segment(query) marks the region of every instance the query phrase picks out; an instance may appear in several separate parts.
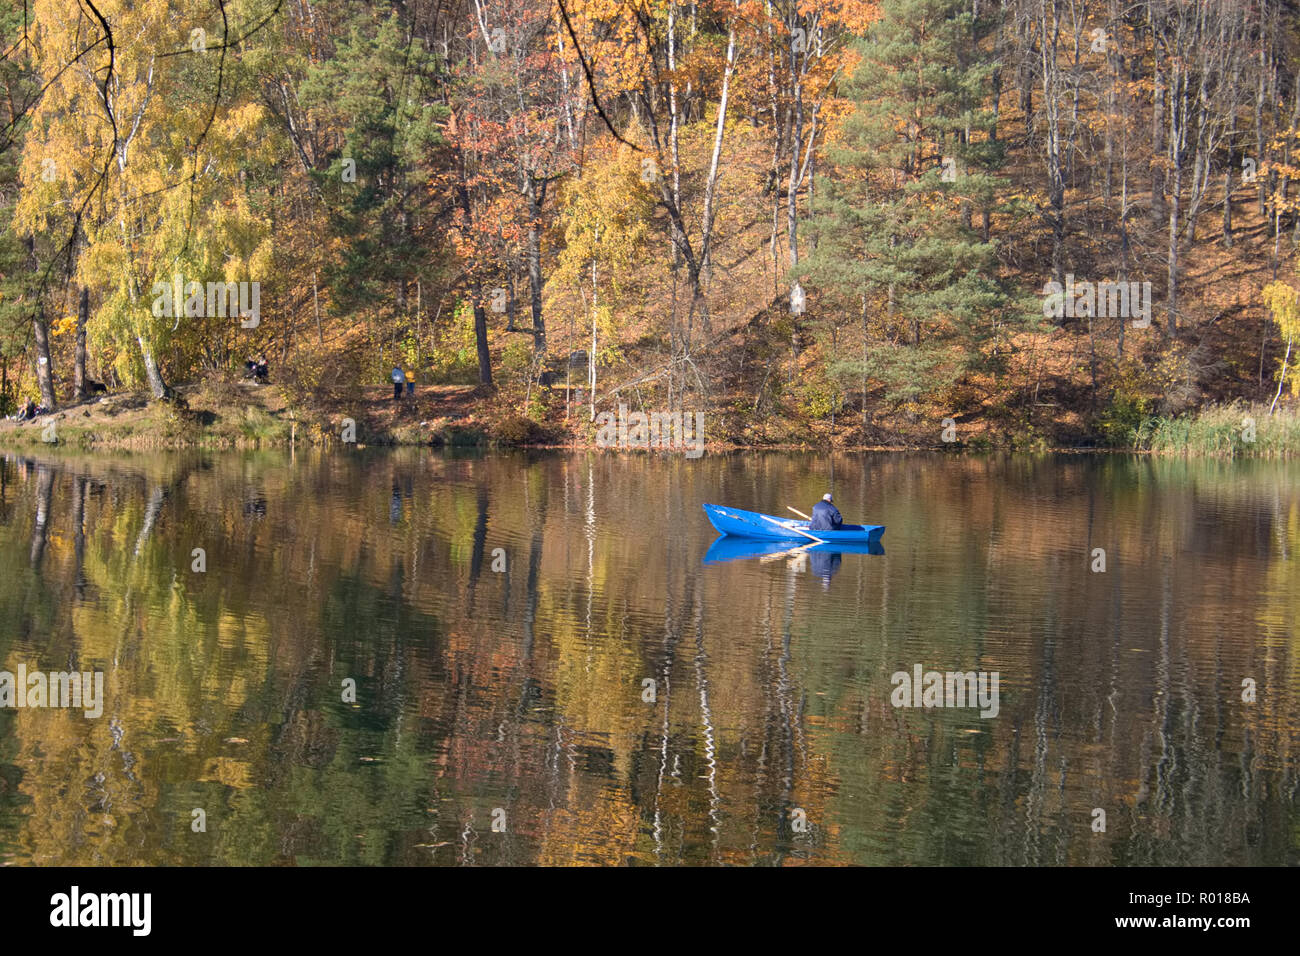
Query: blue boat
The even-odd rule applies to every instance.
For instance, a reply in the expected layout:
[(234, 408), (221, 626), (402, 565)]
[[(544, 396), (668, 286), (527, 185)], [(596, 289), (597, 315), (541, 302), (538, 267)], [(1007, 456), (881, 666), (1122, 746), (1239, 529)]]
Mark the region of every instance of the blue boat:
[(775, 540), (808, 542), (814, 537), (824, 542), (868, 542), (879, 539), (885, 529), (884, 525), (842, 525), (839, 529), (810, 531), (806, 520), (780, 518), (770, 515), (714, 505), (705, 503), (703, 508), (713, 526), (724, 535)]

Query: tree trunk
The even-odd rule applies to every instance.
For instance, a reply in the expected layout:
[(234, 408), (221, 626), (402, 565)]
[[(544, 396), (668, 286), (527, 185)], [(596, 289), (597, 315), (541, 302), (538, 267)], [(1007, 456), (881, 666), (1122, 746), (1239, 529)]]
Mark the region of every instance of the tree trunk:
[[(49, 329), (43, 302), (38, 299), (32, 319), (35, 349), (36, 374), (42, 405), (49, 410), (55, 408), (55, 398), (53, 386), (53, 371), (49, 345)], [(34, 273), (39, 270), (39, 262), (36, 255), (34, 236), (25, 240), (31, 268)]]
[(479, 385), (488, 386), (493, 385), (490, 355), (487, 338), (486, 321), (486, 311), (482, 304), (481, 287), (475, 292), (474, 317), (474, 326), (478, 364)]
[(171, 391), (162, 377), (153, 353), (143, 336), (137, 335), (137, 341), (141, 350), (147, 378), (152, 398), (156, 400), (164, 400), (170, 397)]
[[(1268, 78), (1266, 46), (1262, 41), (1259, 48), (1258, 81), (1255, 103), (1254, 118), (1256, 152), (1255, 159), (1258, 165), (1262, 166), (1265, 161), (1265, 139), (1263, 119), (1264, 105), (1267, 95), (1267, 78)], [(1259, 216), (1266, 214), (1266, 193), (1265, 189), (1266, 177), (1258, 175), (1256, 193)]]
[(1292, 348), (1292, 338), (1288, 337), (1286, 352), (1285, 353), (1280, 374), (1277, 392), (1270, 406), (1269, 414), (1272, 415), (1282, 392)]
[[(792, 45), (791, 58), (791, 68), (793, 80), (793, 107), (790, 142), (790, 165), (787, 192), (787, 238), (790, 270), (796, 268), (799, 262), (798, 239), (797, 196), (801, 181), (801, 154), (804, 120), (802, 72), (798, 64), (798, 56)], [(801, 336), (799, 313), (792, 309), (791, 334), (791, 346), (795, 373), (797, 376)], [(804, 56), (805, 67), (807, 62), (807, 52)], [(812, 148), (811, 139), (807, 148)]]
[(36, 372), (42, 405), (47, 409), (53, 409), (56, 403), (53, 385), (52, 365), (50, 356), (48, 323), (42, 306), (37, 309), (33, 319), (33, 326), (36, 355)]
[[(487, 336), (486, 311), (483, 306), (482, 285), (476, 278), (472, 283), (472, 290), (474, 298), (474, 325), (476, 348), (479, 370), (479, 385), (484, 386), (492, 386), (492, 376)], [(464, 153), (462, 148), (458, 153), (459, 178), (458, 189), (459, 200), (467, 225), (472, 222), (472, 210), (467, 183)]]
[(89, 310), (89, 287), (83, 287), (81, 291), (76, 328), (76, 335), (74, 357), (74, 393), (77, 401), (83, 401), (87, 396), (86, 367), (86, 332)]
[(1222, 225), (1222, 234), (1224, 246), (1228, 248), (1233, 246), (1232, 197), (1232, 166), (1230, 161), (1225, 169), (1224, 190), (1225, 198)]
[(527, 266), (529, 279), (531, 315), (533, 324), (534, 355), (539, 358), (545, 356), (546, 350), (545, 322), (542, 307), (542, 297), (543, 289), (540, 246), (540, 229), (541, 207), (544, 196), (544, 187), (539, 191), (536, 179), (528, 173), (526, 194), (528, 200), (530, 217), (527, 241)]
[(1173, 187), (1169, 205), (1168, 268), (1167, 272), (1168, 294), (1168, 313), (1166, 335), (1169, 339), (1176, 338), (1178, 333), (1178, 283), (1179, 261), (1178, 234), (1181, 210), (1181, 197), (1182, 171), (1180, 165), (1175, 165)]
[(319, 305), (317, 278), (317, 273), (313, 271), (313, 304), (315, 321), (318, 333), (318, 346), (323, 347), (323, 330), (321, 320)]
[(863, 438), (865, 442), (866, 431), (868, 426), (868, 409), (867, 405), (868, 385), (868, 377), (867, 373), (869, 354), (869, 339), (867, 297), (864, 293), (861, 298), (862, 304), (862, 346), (863, 354), (861, 380), (862, 401)]
[(712, 264), (712, 245), (714, 222), (714, 205), (719, 174), (720, 160), (730, 93), (730, 85), (734, 72), (736, 52), (736, 4), (728, 24), (728, 40), (716, 119), (715, 132), (709, 171), (705, 184), (701, 230), (700, 273), (696, 293), (703, 326), (706, 334), (712, 334), (707, 298), (707, 287), (711, 284)]
[(1151, 213), (1153, 221), (1158, 223), (1165, 218), (1166, 212), (1164, 200), (1165, 179), (1162, 154), (1165, 149), (1164, 135), (1165, 131), (1164, 109), (1165, 91), (1163, 70), (1159, 65), (1161, 57), (1157, 56), (1154, 83), (1152, 112), (1151, 189)]
[(1052, 229), (1052, 267), (1055, 281), (1063, 287), (1065, 282), (1064, 256), (1066, 187), (1064, 174), (1060, 107), (1059, 103), (1061, 74), (1058, 53), (1060, 27), (1059, 14), (1054, 8), (1050, 22), (1046, 5), (1040, 12), (1039, 23), (1041, 38), (1042, 89), (1047, 130), (1045, 140), (1048, 180), (1049, 218)]

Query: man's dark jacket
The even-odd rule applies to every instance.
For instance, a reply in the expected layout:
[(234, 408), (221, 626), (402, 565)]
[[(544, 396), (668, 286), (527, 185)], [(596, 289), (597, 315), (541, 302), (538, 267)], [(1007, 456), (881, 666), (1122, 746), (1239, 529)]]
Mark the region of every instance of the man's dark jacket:
[(823, 530), (836, 530), (842, 525), (842, 516), (836, 507), (829, 501), (821, 500), (813, 506), (809, 527), (810, 531)]

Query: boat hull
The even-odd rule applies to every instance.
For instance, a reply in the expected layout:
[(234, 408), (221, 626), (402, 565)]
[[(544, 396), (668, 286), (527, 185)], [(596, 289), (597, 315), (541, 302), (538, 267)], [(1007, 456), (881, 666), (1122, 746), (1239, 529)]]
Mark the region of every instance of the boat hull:
[(780, 518), (765, 514), (724, 507), (705, 503), (703, 508), (709, 520), (716, 530), (725, 535), (772, 540), (797, 540), (808, 541), (808, 533), (826, 542), (867, 542), (878, 540), (885, 530), (885, 526), (869, 525), (842, 525), (840, 529), (827, 531), (821, 530), (808, 532), (808, 521)]

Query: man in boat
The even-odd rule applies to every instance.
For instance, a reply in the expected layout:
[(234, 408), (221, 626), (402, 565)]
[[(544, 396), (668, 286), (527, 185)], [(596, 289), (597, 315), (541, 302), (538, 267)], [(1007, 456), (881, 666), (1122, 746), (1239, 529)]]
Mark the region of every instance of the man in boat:
[(813, 532), (818, 531), (838, 530), (843, 525), (841, 514), (832, 502), (832, 495), (828, 493), (823, 496), (823, 499), (815, 504), (812, 511), (808, 530)]

